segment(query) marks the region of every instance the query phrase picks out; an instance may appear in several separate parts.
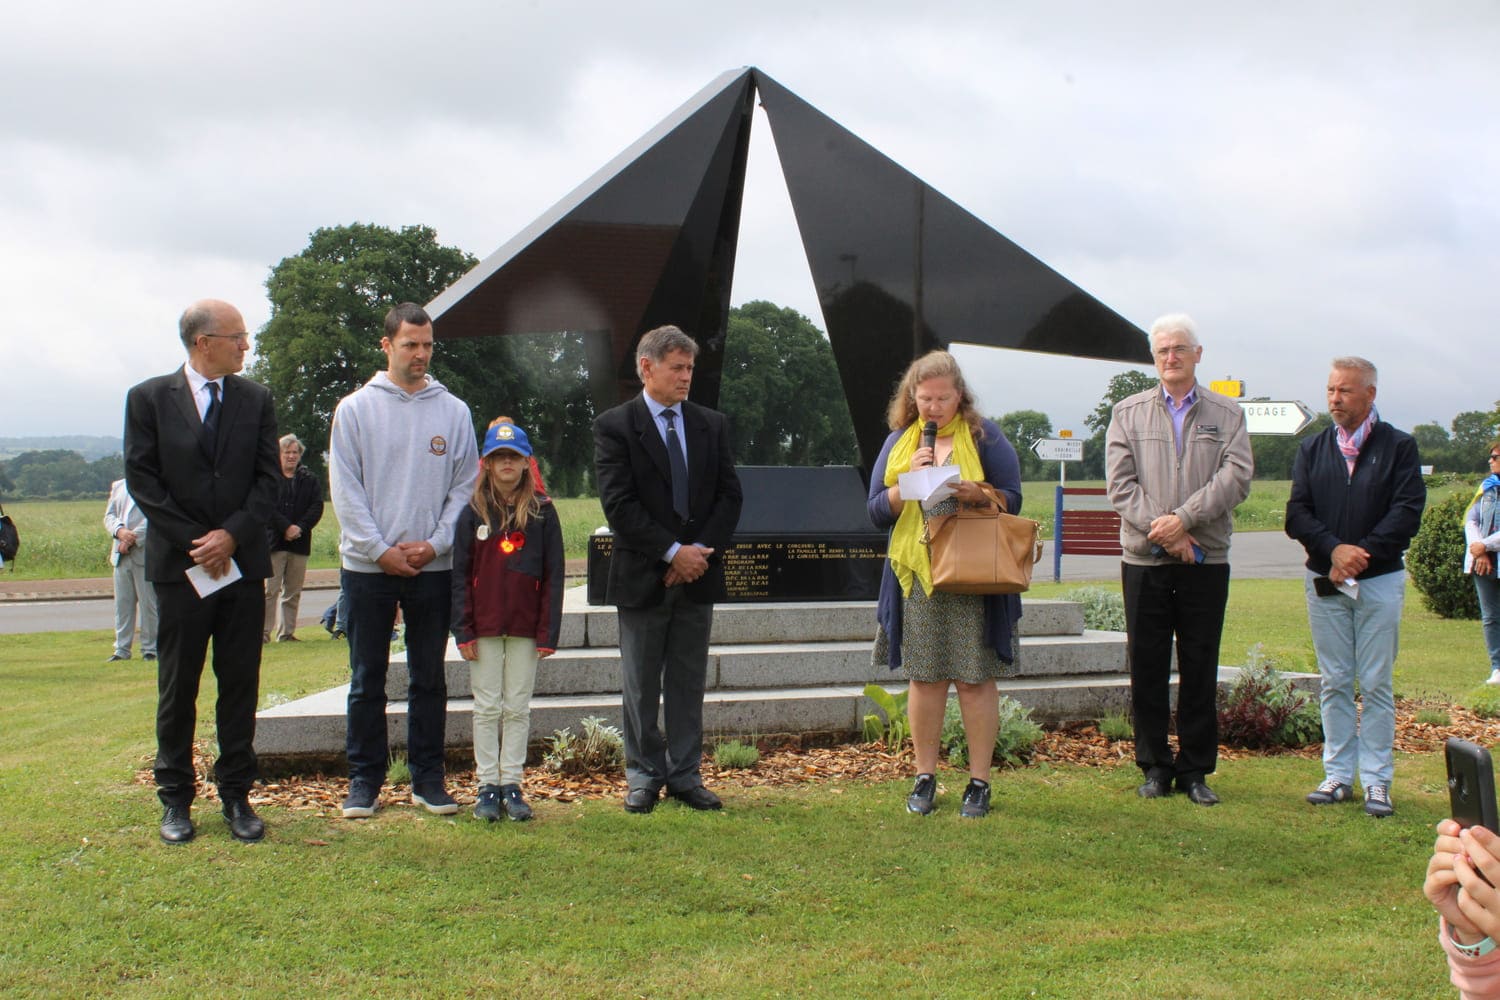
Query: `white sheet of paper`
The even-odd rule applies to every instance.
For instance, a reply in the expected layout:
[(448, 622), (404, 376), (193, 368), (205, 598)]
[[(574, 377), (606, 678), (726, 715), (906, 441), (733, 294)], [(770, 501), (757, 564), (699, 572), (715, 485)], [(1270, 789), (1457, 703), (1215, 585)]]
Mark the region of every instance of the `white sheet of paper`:
[(924, 510), (929, 510), (955, 493), (954, 484), (961, 480), (960, 470), (956, 465), (933, 466), (898, 475), (898, 484), (903, 500), (918, 500)]
[(1353, 578), (1349, 578), (1344, 581), (1336, 584), (1338, 589), (1352, 600), (1358, 600), (1358, 580)]
[(229, 568), (223, 575), (216, 579), (210, 576), (204, 567), (196, 565), (186, 571), (187, 577), (194, 587), (200, 598), (206, 597), (235, 582), (242, 578), (242, 573), (236, 562), (232, 558)]

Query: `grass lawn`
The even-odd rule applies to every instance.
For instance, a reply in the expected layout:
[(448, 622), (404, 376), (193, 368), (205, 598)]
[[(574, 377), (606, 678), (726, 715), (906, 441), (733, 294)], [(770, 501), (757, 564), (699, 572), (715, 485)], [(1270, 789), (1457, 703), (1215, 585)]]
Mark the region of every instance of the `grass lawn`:
[[(1326, 997), (1451, 997), (1432, 912), (1419, 892), (1434, 823), (1448, 811), (1440, 754), (1398, 759), (1395, 817), (1376, 823), (1353, 806), (1313, 809), (1300, 798), (1321, 776), (1317, 762), (1289, 757), (1227, 761), (1213, 783), (1226, 801), (1215, 809), (1136, 798), (1134, 768), (1037, 767), (997, 773), (994, 815), (974, 824), (955, 818), (960, 776), (949, 773), (938, 814), (923, 821), (902, 812), (905, 785), (824, 784), (792, 789), (725, 790), (726, 811), (700, 815), (667, 803), (649, 817), (626, 816), (616, 802), (538, 803), (535, 823), (489, 825), (389, 806), (368, 823), (267, 807), (268, 839), (255, 847), (235, 844), (207, 804), (195, 810), (199, 839), (178, 848), (158, 843), (155, 793), (131, 779), (153, 748), (154, 677), (138, 662), (104, 669), (110, 638), (102, 632), (5, 636), (0, 650), (0, 979), (6, 996), (429, 995), (581, 996)], [(1481, 657), (1478, 624), (1433, 621), (1410, 599), (1398, 689), (1462, 692)], [(1304, 648), (1307, 628), (1295, 580), (1234, 583), (1224, 653), (1260, 640), (1275, 650)], [(314, 642), (268, 649), (261, 690), (267, 700), (325, 688), (345, 675), (342, 645)], [(206, 682), (199, 718), (212, 720), (212, 682)]]

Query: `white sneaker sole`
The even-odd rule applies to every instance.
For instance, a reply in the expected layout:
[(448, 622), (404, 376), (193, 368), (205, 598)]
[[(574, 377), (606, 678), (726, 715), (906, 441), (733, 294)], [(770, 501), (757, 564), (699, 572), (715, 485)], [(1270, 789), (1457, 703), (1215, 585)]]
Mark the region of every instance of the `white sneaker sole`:
[(362, 806), (346, 806), (342, 807), (342, 814), (343, 818), (369, 818), (374, 814), (378, 806), (373, 805), (368, 807)]

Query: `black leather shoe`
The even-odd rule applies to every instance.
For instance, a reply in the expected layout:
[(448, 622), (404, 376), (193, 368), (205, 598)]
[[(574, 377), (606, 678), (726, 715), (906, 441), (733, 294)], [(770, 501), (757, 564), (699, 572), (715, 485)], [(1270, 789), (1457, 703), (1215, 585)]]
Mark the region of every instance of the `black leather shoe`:
[(1168, 797), (1171, 793), (1171, 784), (1169, 780), (1164, 778), (1149, 778), (1136, 790), (1139, 797), (1150, 799)]
[(677, 791), (669, 791), (670, 797), (689, 806), (693, 809), (705, 811), (722, 809), (722, 802), (715, 793), (703, 786), (699, 785), (685, 790)]
[(1220, 799), (1209, 787), (1206, 783), (1200, 780), (1191, 782), (1186, 789), (1187, 796), (1194, 804), (1202, 806), (1212, 806), (1219, 803)]
[(240, 798), (225, 800), (223, 807), (223, 815), (234, 839), (249, 843), (257, 842), (263, 838), (265, 830), (263, 821), (256, 815), (246, 799)]
[(185, 843), (193, 839), (195, 831), (191, 818), (189, 805), (169, 805), (164, 808), (160, 829), (160, 837), (163, 842), (169, 844)]
[(659, 795), (658, 790), (647, 788), (632, 788), (626, 794), (624, 801), (624, 808), (626, 812), (638, 814), (647, 814), (653, 810), (658, 800)]

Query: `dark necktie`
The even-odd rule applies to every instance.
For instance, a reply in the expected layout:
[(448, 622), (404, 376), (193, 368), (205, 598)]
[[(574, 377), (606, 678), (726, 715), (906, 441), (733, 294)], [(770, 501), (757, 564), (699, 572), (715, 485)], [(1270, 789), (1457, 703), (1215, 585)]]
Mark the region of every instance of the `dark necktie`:
[(682, 449), (675, 425), (675, 411), (666, 408), (661, 414), (667, 423), (665, 440), (671, 474), (673, 509), (684, 522), (688, 519), (688, 475)]
[(216, 382), (210, 380), (206, 385), (210, 394), (210, 401), (203, 418), (203, 429), (210, 454), (214, 453), (216, 446), (216, 434), (220, 409), (219, 388)]

